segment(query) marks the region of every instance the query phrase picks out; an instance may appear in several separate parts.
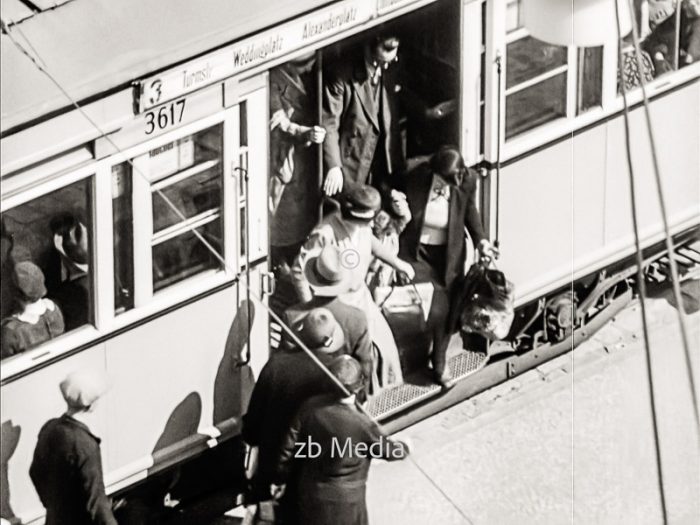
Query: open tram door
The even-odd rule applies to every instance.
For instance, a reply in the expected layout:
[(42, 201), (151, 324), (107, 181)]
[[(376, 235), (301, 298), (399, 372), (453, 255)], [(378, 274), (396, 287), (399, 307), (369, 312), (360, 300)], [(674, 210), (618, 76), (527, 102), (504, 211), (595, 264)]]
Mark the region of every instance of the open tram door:
[[(233, 325), (227, 342), (240, 347), (239, 365), (248, 365), (256, 378), (269, 356), (269, 325), (267, 312), (260, 306), (258, 298), (267, 303), (267, 298), (273, 290), (274, 282), (268, 263), (268, 122), (269, 118), (268, 103), (268, 74), (264, 73), (242, 81), (229, 81), (225, 87), (225, 104), (232, 103), (230, 121), (229, 146), (231, 150), (231, 179), (234, 185), (235, 201), (239, 210), (236, 218), (238, 237), (237, 269), (242, 284), (238, 288), (238, 305), (244, 321), (247, 344), (243, 348), (237, 340)], [(252, 383), (249, 390), (243, 393), (243, 408), (252, 389)]]

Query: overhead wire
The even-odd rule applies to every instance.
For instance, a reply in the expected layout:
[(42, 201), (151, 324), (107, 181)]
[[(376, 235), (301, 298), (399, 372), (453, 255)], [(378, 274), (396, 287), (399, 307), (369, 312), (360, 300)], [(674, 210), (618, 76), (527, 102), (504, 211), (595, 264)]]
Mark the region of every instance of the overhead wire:
[[(649, 385), (649, 391), (652, 426), (660, 504), (664, 525), (668, 522), (660, 443), (659, 429), (653, 372), (646, 302), (647, 295), (639, 230), (635, 179), (631, 149), (629, 110), (624, 74), (622, 44), (623, 44), (618, 0), (612, 0), (615, 4), (616, 24), (618, 40), (618, 57), (620, 76), (620, 89), (623, 101), (623, 116), (626, 158), (628, 170), (632, 221), (634, 233), (635, 254), (641, 311), (642, 327), (645, 351), (647, 380)], [(642, 69), (638, 73), (643, 77)]]
[[(36, 68), (50, 80), (76, 109), (98, 133), (105, 140), (120, 154), (125, 156), (123, 151), (112, 139), (87, 113), (48, 70), (38, 62), (46, 64), (26, 36), (22, 35), (36, 54), (36, 58), (23, 47), (13, 36), (9, 27), (3, 23), (2, 27), (15, 47), (33, 63)], [(291, 338), (294, 343), (312, 360), (346, 397), (353, 395), (319, 359), (287, 324), (251, 289), (250, 284), (246, 278), (245, 283), (246, 293), (250, 295)], [(235, 272), (228, 264), (225, 259), (195, 227), (186, 223), (185, 227), (209, 250), (225, 269), (235, 275), (238, 282), (243, 282), (239, 279), (242, 272)], [(472, 523), (465, 513), (425, 471), (418, 463), (414, 457), (409, 453), (407, 458), (429, 482), (462, 517), (468, 524)], [(186, 217), (168, 197), (159, 189), (153, 190), (179, 218), (185, 221)], [(367, 410), (363, 404), (356, 402), (356, 408), (382, 430), (380, 423)], [(150, 184), (149, 178), (128, 157), (126, 161), (132, 169), (137, 174)], [(246, 316), (250, 319), (249, 304), (246, 304)], [(250, 337), (247, 342), (250, 352)], [(245, 227), (250, 227), (248, 222)]]
[[(696, 432), (700, 441), (700, 414), (691, 358), (689, 341), (685, 319), (684, 304), (680, 288), (680, 281), (676, 262), (673, 241), (668, 221), (668, 215), (661, 176), (654, 133), (643, 71), (644, 71), (641, 48), (635, 18), (635, 12), (632, 0), (627, 0), (628, 9), (633, 20), (632, 27), (632, 38), (637, 66), (640, 78), (640, 83), (646, 127), (651, 152), (652, 164), (664, 231), (664, 239), (669, 261), (669, 267), (671, 271), (671, 281), (684, 353), (687, 376), (693, 407)], [(682, 9), (679, 2), (676, 9)], [(674, 52), (678, 54), (680, 49), (676, 48)], [(676, 31), (680, 30), (677, 26)]]

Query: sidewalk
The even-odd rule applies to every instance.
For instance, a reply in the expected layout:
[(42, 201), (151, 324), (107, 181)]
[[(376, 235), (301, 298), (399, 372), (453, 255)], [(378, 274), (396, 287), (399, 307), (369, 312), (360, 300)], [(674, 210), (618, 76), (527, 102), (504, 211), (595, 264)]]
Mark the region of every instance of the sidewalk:
[[(414, 446), (413, 460), (396, 463), (376, 463), (371, 470), (368, 494), (371, 522), (376, 525), (461, 524), (652, 524), (662, 523), (651, 414), (639, 304), (635, 302), (589, 340), (575, 350), (413, 426), (398, 436), (412, 439)], [(663, 477), (669, 523), (700, 523), (700, 456), (686, 369), (674, 307), (666, 300), (667, 295), (648, 301)], [(694, 370), (700, 371), (700, 315), (697, 311), (687, 318), (693, 352)], [(700, 286), (697, 280), (685, 285), (697, 305)], [(700, 381), (700, 372), (695, 374), (696, 387)]]

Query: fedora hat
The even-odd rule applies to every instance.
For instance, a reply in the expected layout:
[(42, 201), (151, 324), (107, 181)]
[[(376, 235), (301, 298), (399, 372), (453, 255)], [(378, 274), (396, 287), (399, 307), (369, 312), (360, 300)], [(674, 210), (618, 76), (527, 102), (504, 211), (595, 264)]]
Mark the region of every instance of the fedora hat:
[(346, 292), (350, 289), (352, 274), (342, 265), (338, 248), (332, 245), (325, 245), (317, 256), (312, 257), (308, 259), (304, 267), (304, 273), (309, 284), (315, 296), (326, 297), (334, 297)]
[(302, 342), (312, 351), (327, 354), (335, 353), (343, 347), (345, 343), (345, 338), (342, 328), (333, 315), (327, 308), (315, 308), (309, 312), (297, 326), (297, 332)]

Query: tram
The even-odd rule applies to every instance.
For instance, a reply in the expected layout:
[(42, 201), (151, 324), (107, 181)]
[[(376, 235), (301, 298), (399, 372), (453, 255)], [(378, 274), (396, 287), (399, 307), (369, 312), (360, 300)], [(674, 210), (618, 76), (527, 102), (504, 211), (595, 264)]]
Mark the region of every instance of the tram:
[[(502, 246), (499, 266), (515, 284), (517, 313), (510, 336), (488, 351), (453, 341), (449, 360), (458, 385), (446, 394), (430, 383), (410, 381), (370, 401), (369, 409), (393, 431), (573, 348), (625, 304), (633, 294), (634, 246), (624, 141), (617, 46), (582, 48), (553, 46), (533, 38), (521, 24), (521, 0), (274, 0), (262, 3), (237, 0), (122, 2), (3, 0), (1, 187), (3, 290), (8, 260), (31, 260), (44, 271), (49, 297), (67, 288), (70, 306), (65, 333), (33, 349), (4, 357), (0, 366), (2, 431), (2, 517), (12, 523), (40, 523), (45, 513), (27, 473), (40, 427), (64, 409), (57, 384), (74, 368), (102, 369), (111, 382), (94, 430), (102, 437), (107, 493), (123, 493), (236, 441), (250, 391), (274, 344), (276, 326), (266, 311), (276, 288), (270, 260), (269, 179), (273, 139), (270, 129), (270, 72), (314, 52), (313, 87), (320, 101), (326, 66), (346, 57), (366, 39), (387, 28), (401, 37), (398, 65), (406, 72), (403, 89), (411, 95), (411, 108), (400, 119), (407, 160), (424, 157), (441, 144), (458, 144), (468, 165), (480, 171), (480, 206), (488, 235)], [(647, 84), (676, 253), (662, 252), (663, 232), (638, 87), (631, 86), (632, 152), (637, 175), (645, 263), (660, 271), (670, 255), (689, 269), (700, 262), (700, 255), (688, 244), (700, 226), (700, 60), (651, 71)], [(66, 248), (65, 224), (81, 232), (84, 260), (77, 261)], [(163, 203), (163, 193), (181, 212)]]

